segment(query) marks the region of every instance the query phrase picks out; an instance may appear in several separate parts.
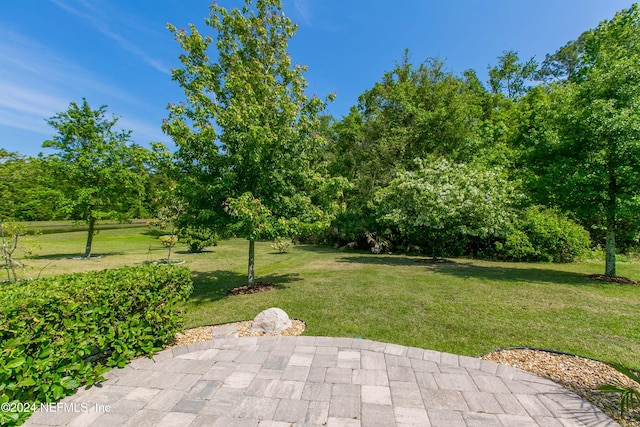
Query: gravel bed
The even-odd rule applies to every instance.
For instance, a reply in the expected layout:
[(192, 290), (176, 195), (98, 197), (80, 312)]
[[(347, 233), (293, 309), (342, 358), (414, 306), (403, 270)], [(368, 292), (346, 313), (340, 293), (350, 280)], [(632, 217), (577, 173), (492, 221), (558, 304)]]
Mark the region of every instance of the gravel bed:
[[(166, 349), (191, 344), (212, 339), (214, 330), (221, 330), (222, 329), (230, 331), (229, 335), (244, 337), (249, 336), (261, 336), (266, 334), (255, 332), (251, 332), (252, 321), (249, 320), (218, 325), (198, 327), (192, 329), (188, 329), (181, 333), (176, 334), (174, 341), (169, 345), (164, 348)], [(294, 336), (301, 335), (307, 326), (304, 322), (296, 319), (291, 319), (292, 325), (290, 328), (284, 330), (278, 335), (287, 336)]]
[(547, 351), (527, 349), (508, 349), (491, 353), (482, 357), (484, 359), (518, 368), (551, 380), (573, 391), (599, 408), (617, 422), (624, 426), (640, 427), (640, 411), (636, 410), (621, 418), (619, 395), (599, 392), (598, 388), (605, 384), (616, 384), (640, 389), (640, 385), (603, 362), (571, 355), (559, 354)]

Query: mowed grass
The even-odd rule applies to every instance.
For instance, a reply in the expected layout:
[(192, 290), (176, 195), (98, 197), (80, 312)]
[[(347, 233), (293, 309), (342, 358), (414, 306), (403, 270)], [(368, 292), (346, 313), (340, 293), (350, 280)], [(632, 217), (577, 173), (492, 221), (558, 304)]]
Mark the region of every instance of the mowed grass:
[[(191, 299), (185, 304), (186, 328), (191, 327), (251, 319), (260, 311), (270, 307), (281, 307), (290, 317), (304, 320), (307, 325), (305, 335), (352, 337), (369, 339), (465, 355), (478, 356), (502, 347), (524, 346), (556, 350), (607, 361), (616, 361), (633, 368), (640, 368), (640, 287), (599, 282), (588, 279), (585, 275), (603, 273), (603, 261), (593, 261), (559, 265), (493, 262), (461, 259), (448, 263), (423, 263), (424, 257), (396, 255), (377, 255), (310, 245), (295, 246), (288, 254), (275, 254), (268, 241), (256, 243), (256, 272), (258, 281), (270, 281), (279, 285), (272, 291), (240, 296), (226, 296), (227, 290), (246, 284), (248, 242), (233, 238), (202, 254), (188, 254), (180, 244), (171, 257), (185, 260), (193, 275), (195, 289)], [(103, 258), (88, 260), (68, 259), (82, 253), (86, 233), (53, 234), (39, 237), (43, 245), (38, 259), (26, 261), (32, 274), (45, 266), (42, 275), (107, 268), (125, 264), (132, 265), (167, 256), (157, 240), (157, 234), (145, 229), (102, 230), (96, 237), (93, 254), (102, 254)], [(640, 267), (636, 261), (618, 262), (618, 275), (640, 280)]]

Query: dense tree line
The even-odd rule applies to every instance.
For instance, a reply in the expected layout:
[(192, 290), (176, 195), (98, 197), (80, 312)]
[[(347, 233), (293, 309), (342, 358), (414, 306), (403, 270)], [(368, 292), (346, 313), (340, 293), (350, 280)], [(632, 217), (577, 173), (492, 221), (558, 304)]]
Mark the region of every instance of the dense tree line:
[(588, 229), (592, 243), (606, 247), (606, 275), (615, 275), (615, 246), (625, 249), (638, 245), (640, 204), (640, 55), (640, 18), (637, 4), (565, 45), (538, 64), (532, 59), (522, 62), (515, 51), (506, 51), (489, 70), (489, 85), (485, 88), (472, 69), (459, 76), (443, 71), (445, 64), (431, 59), (417, 65), (411, 64), (408, 54), (371, 89), (365, 92), (350, 113), (327, 129), (332, 173), (347, 177), (353, 186), (347, 197), (347, 210), (338, 217), (332, 238), (338, 242), (398, 250), (418, 249), (441, 255), (476, 255), (515, 259), (547, 259), (567, 262), (586, 248)]
[(51, 155), (31, 158), (0, 150), (0, 188), (2, 196), (0, 211), (0, 222), (13, 221), (41, 221), (66, 219), (84, 222), (87, 226), (87, 240), (84, 253), (85, 258), (90, 258), (96, 223), (101, 220), (122, 220), (155, 216), (169, 187), (169, 178), (160, 162), (167, 158), (157, 154), (163, 153), (163, 146), (153, 143), (154, 151), (129, 142), (131, 131), (113, 131), (117, 118), (106, 118), (106, 106), (93, 110), (84, 98), (82, 104), (71, 102), (67, 111), (56, 114), (48, 122), (57, 132), (51, 139), (44, 142), (42, 147), (54, 149)]
[[(46, 156), (30, 157), (0, 149), (0, 191), (2, 202), (0, 206), (0, 220), (5, 222), (18, 221), (84, 220), (80, 204), (81, 198), (77, 193), (80, 181), (72, 180), (70, 176), (65, 176), (66, 168), (56, 156)], [(141, 178), (141, 187), (136, 189), (133, 200), (127, 200), (126, 206), (122, 206), (121, 215), (112, 215), (108, 219), (137, 218), (150, 218), (155, 217), (171, 184), (169, 177), (164, 171), (156, 169), (153, 163), (145, 163), (137, 168), (136, 172)], [(155, 155), (153, 151), (140, 146), (135, 146), (140, 156), (151, 159)], [(119, 200), (127, 199), (130, 195), (119, 187), (118, 191), (122, 196)], [(118, 210), (111, 207), (110, 211)]]
[[(516, 51), (505, 51), (488, 70), (489, 81), (484, 85), (472, 69), (459, 75), (446, 71), (445, 64), (433, 58), (414, 64), (408, 51), (339, 121), (323, 114), (327, 101), (305, 95), (304, 67), (292, 66), (286, 44), (297, 28), (282, 12), (280, 0), (247, 0), (241, 9), (228, 10), (213, 4), (207, 24), (218, 39), (202, 34), (192, 25), (189, 32), (168, 26), (184, 52), (180, 58), (184, 67), (173, 71), (173, 79), (184, 89), (186, 102), (171, 105), (163, 130), (173, 138), (179, 150), (173, 155), (157, 144), (152, 151), (128, 143), (129, 133), (112, 133), (114, 121), (104, 118), (104, 107), (93, 112), (84, 101), (49, 120), (59, 134), (44, 144), (57, 150), (53, 155), (29, 159), (14, 153), (0, 152), (0, 187), (3, 197), (0, 214), (4, 218), (27, 220), (69, 218), (91, 222), (102, 218), (155, 215), (171, 193), (180, 199), (185, 212), (176, 221), (183, 227), (249, 239), (249, 283), (253, 282), (253, 243), (255, 239), (291, 236), (384, 251), (417, 251), (436, 256), (481, 256), (501, 259), (571, 261), (590, 246), (601, 245), (607, 252), (605, 274), (615, 276), (615, 252), (638, 246), (640, 220), (640, 14), (637, 4), (551, 53), (539, 64), (533, 59), (521, 60)], [(107, 174), (86, 165), (107, 166)], [(85, 141), (98, 150), (83, 152)], [(114, 200), (110, 188), (122, 191)]]

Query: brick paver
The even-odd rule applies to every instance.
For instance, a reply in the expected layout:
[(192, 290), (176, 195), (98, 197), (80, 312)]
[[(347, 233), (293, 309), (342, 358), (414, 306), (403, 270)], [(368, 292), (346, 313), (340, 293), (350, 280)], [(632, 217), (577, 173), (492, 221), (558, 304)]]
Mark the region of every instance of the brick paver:
[(106, 381), (98, 387), (78, 390), (75, 395), (65, 398), (55, 411), (38, 410), (24, 425), (31, 426), (199, 426), (296, 427), (314, 426), (359, 427), (414, 426), (613, 426), (618, 425), (591, 404), (553, 382), (510, 367), (467, 357), (359, 339), (320, 337), (262, 337), (240, 338), (224, 336), (205, 342), (164, 351), (149, 359), (135, 359), (123, 369), (115, 369), (106, 374)]

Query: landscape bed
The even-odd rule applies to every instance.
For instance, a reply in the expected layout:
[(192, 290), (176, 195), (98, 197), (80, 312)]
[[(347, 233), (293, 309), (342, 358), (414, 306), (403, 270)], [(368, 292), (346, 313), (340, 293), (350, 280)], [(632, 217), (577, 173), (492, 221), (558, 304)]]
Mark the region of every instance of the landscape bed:
[[(202, 253), (190, 254), (179, 243), (175, 250), (191, 271), (194, 287), (193, 295), (182, 306), (185, 310), (185, 327), (189, 328), (253, 318), (258, 312), (270, 307), (280, 307), (292, 317), (306, 321), (305, 335), (355, 337), (477, 357), (505, 347), (529, 347), (555, 350), (607, 362), (617, 362), (634, 369), (640, 368), (640, 325), (636, 322), (640, 302), (640, 286), (596, 281), (587, 276), (602, 274), (603, 261), (598, 259), (568, 264), (509, 263), (464, 259), (451, 259), (445, 263), (424, 263), (421, 256), (381, 255), (309, 245), (297, 245), (285, 254), (275, 253), (268, 242), (256, 242), (256, 276), (258, 281), (275, 283), (275, 288), (265, 292), (228, 296), (229, 290), (246, 285), (246, 260), (248, 244), (245, 239), (226, 240)], [(81, 260), (68, 259), (68, 255), (81, 250), (84, 233), (80, 232), (41, 236), (42, 249), (36, 259), (27, 260), (27, 268), (33, 273), (42, 269), (42, 277), (66, 271), (86, 271), (118, 266), (142, 264), (165, 257), (157, 238), (145, 228), (102, 231), (96, 238), (94, 253), (104, 255), (101, 259)], [(634, 279), (640, 278), (640, 266), (633, 258), (619, 257), (618, 275)]]

